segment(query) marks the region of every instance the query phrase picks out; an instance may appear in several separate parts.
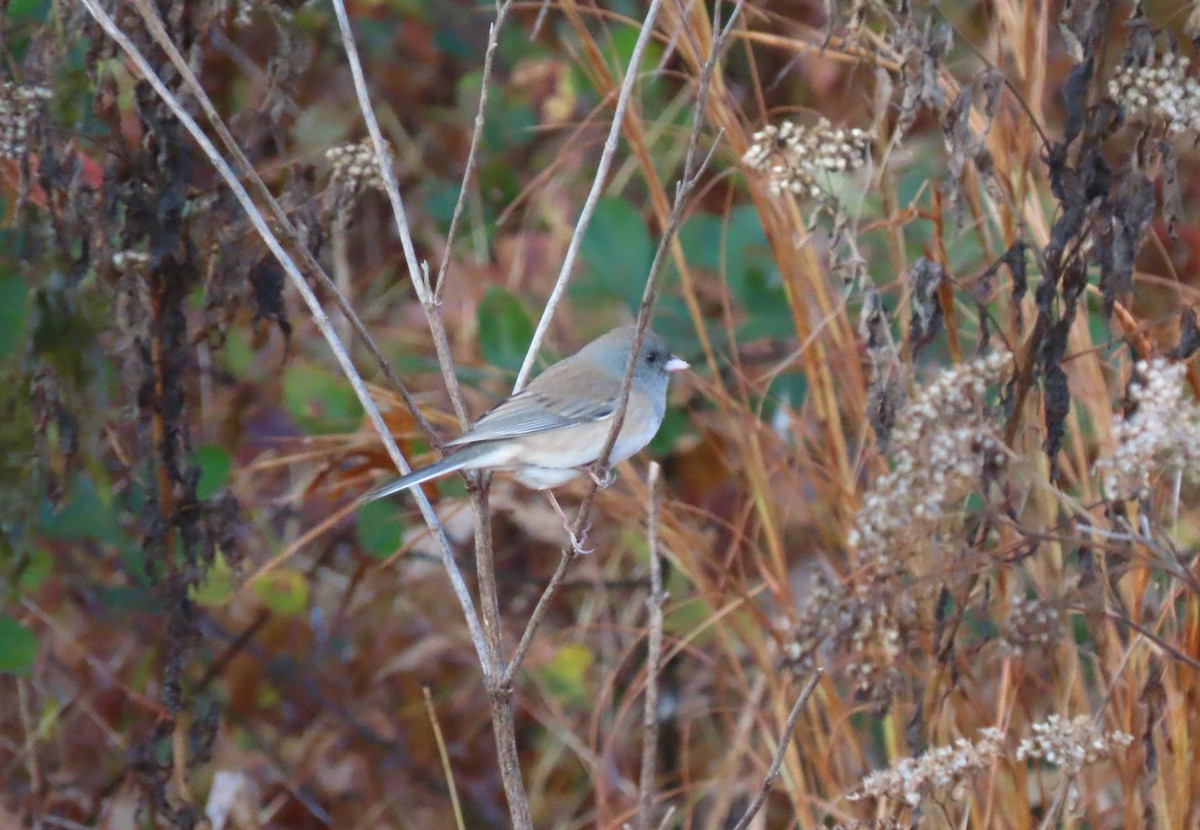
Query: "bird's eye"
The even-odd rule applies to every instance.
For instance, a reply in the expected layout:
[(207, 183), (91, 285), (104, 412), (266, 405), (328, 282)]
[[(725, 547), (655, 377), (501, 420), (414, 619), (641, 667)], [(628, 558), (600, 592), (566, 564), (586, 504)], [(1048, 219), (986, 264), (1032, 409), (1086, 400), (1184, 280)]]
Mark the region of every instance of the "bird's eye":
[(658, 358), (657, 354), (652, 352), (647, 355), (646, 359), (649, 364), (653, 364), (657, 362)]

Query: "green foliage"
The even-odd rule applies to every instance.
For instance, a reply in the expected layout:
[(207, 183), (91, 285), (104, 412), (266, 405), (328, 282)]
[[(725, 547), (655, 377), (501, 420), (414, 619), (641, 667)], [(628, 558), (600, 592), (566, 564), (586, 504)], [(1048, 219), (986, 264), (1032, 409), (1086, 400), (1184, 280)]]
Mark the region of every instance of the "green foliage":
[(400, 519), (400, 512), (394, 500), (379, 500), (360, 505), (356, 511), (356, 529), (360, 545), (367, 553), (376, 558), (383, 559), (391, 555), (399, 548), (403, 534), (403, 525)]
[(80, 306), (75, 296), (56, 281), (34, 293), (35, 323), (32, 335), (34, 350), (54, 367), (59, 374), (81, 387), (91, 378), (94, 367), (92, 363), (95, 331), (89, 317)]
[(554, 697), (575, 705), (582, 705), (590, 696), (590, 687), (587, 682), (588, 673), (595, 660), (593, 653), (587, 646), (581, 643), (572, 643), (562, 647), (551, 661), (540, 669), (539, 673), (542, 681)]
[(253, 584), (253, 590), (256, 596), (272, 611), (283, 616), (294, 616), (303, 612), (307, 609), (309, 597), (308, 584), (304, 574), (299, 571), (287, 569), (281, 569), (262, 575)]
[(636, 309), (639, 305), (655, 250), (649, 231), (637, 208), (627, 200), (616, 198), (603, 198), (598, 201), (594, 214), (580, 245), (580, 254), (589, 270), (572, 282), (569, 294), (578, 301), (622, 299), (629, 307)]
[(57, 513), (53, 511), (48, 503), (43, 506), (39, 524), (42, 534), (49, 539), (68, 541), (94, 541), (116, 545), (126, 542), (126, 538), (119, 525), (117, 508), (110, 498), (101, 498), (101, 492), (90, 476), (81, 475), (75, 481), (71, 496)]
[(0, 674), (10, 674), (25, 675), (29, 674), (36, 659), (38, 647), (38, 639), (35, 633), (6, 615), (0, 615)]
[(533, 335), (534, 323), (521, 302), (514, 296), (497, 285), (488, 288), (478, 307), (477, 317), (480, 351), (485, 360), (493, 366), (514, 372), (519, 369)]
[(0, 361), (13, 355), (24, 339), (27, 302), (27, 292), (24, 278), (20, 274), (0, 272)]
[(361, 418), (361, 407), (352, 389), (341, 375), (336, 375), (309, 364), (293, 363), (284, 372), (283, 384), (284, 402), (289, 412), (304, 431), (311, 433), (329, 433), (346, 432), (354, 429)]
[(232, 461), (229, 452), (220, 446), (212, 445), (207, 445), (198, 448), (193, 452), (191, 462), (200, 469), (201, 473), (197, 488), (197, 499), (206, 500), (228, 483), (232, 465)]
[(206, 606), (217, 606), (222, 604), (232, 597), (239, 584), (238, 576), (228, 563), (223, 555), (218, 551), (212, 565), (205, 573), (202, 581), (190, 591), (190, 595), (193, 601)]

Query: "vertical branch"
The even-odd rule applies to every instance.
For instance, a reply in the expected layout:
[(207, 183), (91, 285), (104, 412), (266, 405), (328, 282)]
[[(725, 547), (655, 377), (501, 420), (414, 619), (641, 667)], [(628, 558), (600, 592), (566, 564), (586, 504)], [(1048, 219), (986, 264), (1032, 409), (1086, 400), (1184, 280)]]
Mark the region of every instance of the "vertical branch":
[(445, 248), (434, 286), (434, 303), (440, 302), (458, 225), (463, 209), (468, 188), (477, 166), (477, 152), (485, 121), (488, 87), (492, 72), (494, 55), (498, 45), (499, 32), (505, 20), (513, 0), (504, 0), (503, 4), (497, 1), (497, 15), (489, 29), (489, 37), (486, 49), (480, 84), (480, 96), (462, 181), (447, 233)]
[(331, 0), (338, 23), (358, 102), (375, 149), (378, 166), (392, 209), (410, 277), (430, 329), (444, 382), (463, 431), (469, 427), (471, 420), (465, 407), (460, 386), (454, 367), (444, 326), (438, 311), (438, 302), (430, 286), (426, 267), (418, 261), (405, 209), (386, 144), (373, 109), (353, 34), (343, 0)]
[(652, 0), (631, 56), (615, 107), (612, 124), (604, 145), (592, 185), (578, 219), (559, 274), (540, 318), (514, 386), (513, 393), (519, 392), (526, 385), (550, 322), (570, 279), (581, 242), (600, 196), (618, 144), (624, 117), (644, 52), (649, 42), (662, 0)]
[(659, 731), (658, 714), (659, 676), (662, 659), (664, 618), (663, 606), (667, 596), (663, 589), (662, 572), (659, 548), (660, 515), (662, 498), (661, 467), (656, 461), (650, 463), (648, 480), (651, 498), (648, 519), (648, 535), (650, 582), (650, 594), (647, 601), (649, 619), (648, 623), (646, 681), (642, 728), (643, 735), (640, 788), (639, 827), (643, 830), (652, 828), (652, 813), (656, 795), (656, 767)]

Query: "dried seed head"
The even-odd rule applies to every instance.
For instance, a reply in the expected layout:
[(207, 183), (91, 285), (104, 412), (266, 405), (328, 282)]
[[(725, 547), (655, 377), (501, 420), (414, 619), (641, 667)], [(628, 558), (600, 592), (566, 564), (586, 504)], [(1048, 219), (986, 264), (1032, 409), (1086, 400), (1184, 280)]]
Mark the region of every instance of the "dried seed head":
[(753, 142), (742, 158), (743, 163), (753, 171), (768, 176), (771, 193), (788, 192), (803, 196), (821, 196), (821, 174), (849, 172), (863, 166), (869, 152), (870, 140), (866, 133), (859, 129), (834, 128), (827, 119), (822, 118), (815, 127), (802, 126), (786, 120), (777, 126), (769, 125), (753, 135)]
[(0, 86), (0, 158), (21, 159), (28, 150), (27, 141), (44, 102), (51, 97), (51, 91), (48, 87), (33, 85), (22, 85), (11, 82), (2, 82)]
[(1144, 63), (1132, 62), (1121, 66), (1109, 81), (1107, 90), (1109, 99), (1124, 109), (1129, 116), (1141, 118), (1148, 121), (1165, 123), (1171, 134), (1200, 133), (1200, 84), (1188, 75), (1189, 59), (1169, 52)]
[[(340, 191), (349, 194), (359, 194), (368, 190), (382, 190), (384, 186), (383, 178), (377, 162), (373, 143), (368, 136), (358, 143), (341, 145), (328, 149), (325, 154), (326, 159), (332, 164), (331, 185)], [(387, 143), (386, 150), (387, 157), (391, 159), (393, 155), (392, 147)]]
[(1187, 366), (1158, 358), (1150, 361), (1141, 361), (1136, 365), (1135, 379), (1130, 383), (1128, 394), (1134, 406), (1132, 413), (1116, 422), (1113, 431), (1117, 446), (1113, 455), (1096, 462), (1094, 471), (1101, 476), (1104, 494), (1109, 500), (1140, 498), (1149, 492), (1152, 473), (1167, 468), (1179, 470), (1190, 479), (1200, 479), (1200, 406), (1184, 397), (1183, 383)]

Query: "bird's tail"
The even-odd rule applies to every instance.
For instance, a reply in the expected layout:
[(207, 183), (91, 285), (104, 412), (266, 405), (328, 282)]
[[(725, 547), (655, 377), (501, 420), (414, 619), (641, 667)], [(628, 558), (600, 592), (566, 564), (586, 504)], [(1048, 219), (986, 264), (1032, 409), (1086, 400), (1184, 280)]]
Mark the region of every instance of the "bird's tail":
[(485, 444), (469, 444), (446, 456), (439, 461), (398, 478), (364, 495), (361, 500), (365, 503), (386, 497), (464, 468), (473, 466), (491, 449)]

